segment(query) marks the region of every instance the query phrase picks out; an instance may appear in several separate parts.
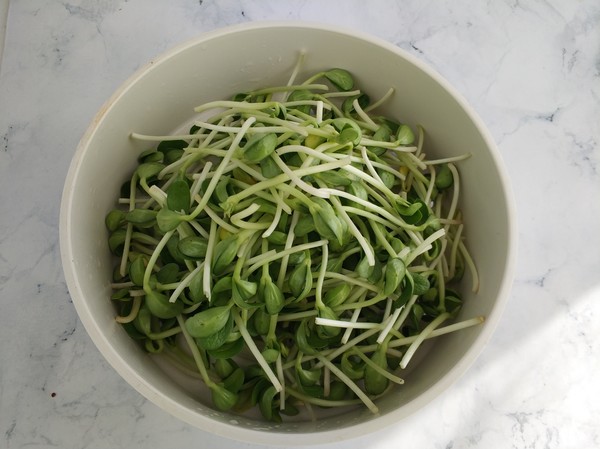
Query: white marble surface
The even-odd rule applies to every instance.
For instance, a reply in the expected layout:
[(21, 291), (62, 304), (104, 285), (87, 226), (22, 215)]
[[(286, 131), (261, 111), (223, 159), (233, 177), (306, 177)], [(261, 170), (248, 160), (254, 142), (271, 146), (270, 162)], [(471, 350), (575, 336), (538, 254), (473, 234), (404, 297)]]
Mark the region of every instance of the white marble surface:
[(58, 214), (63, 180), (78, 141), (97, 109), (120, 83), (148, 59), (182, 41), (220, 26), (252, 20), (297, 19), (333, 23), (375, 34), (420, 57), (453, 83), (478, 111), (496, 138), (514, 187), (519, 215), (520, 253), (511, 301), (493, 339), (468, 373), (436, 401), (393, 428), (346, 443), (321, 446), (325, 448), (519, 448), (600, 448), (600, 105), (600, 4), (597, 0), (409, 1), (386, 1), (116, 0), (11, 0), (0, 79), (0, 447), (121, 448), (254, 448), (206, 434), (172, 418), (135, 392), (104, 361), (84, 331), (71, 304), (60, 266), (58, 239)]

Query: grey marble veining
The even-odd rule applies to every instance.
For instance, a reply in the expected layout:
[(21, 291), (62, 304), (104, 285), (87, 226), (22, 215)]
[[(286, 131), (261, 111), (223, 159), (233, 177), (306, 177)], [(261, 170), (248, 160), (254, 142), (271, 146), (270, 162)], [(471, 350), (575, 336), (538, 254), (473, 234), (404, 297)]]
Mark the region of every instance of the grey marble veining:
[(97, 109), (123, 81), (150, 58), (199, 33), (230, 24), (258, 20), (307, 20), (352, 27), (383, 38), (423, 59), (457, 87), (483, 118), (497, 141), (514, 188), (519, 216), (519, 262), (511, 299), (495, 335), (468, 373), (433, 403), (395, 427), (348, 443), (323, 446), (353, 448), (431, 447), (443, 449), (521, 447), (537, 449), (600, 447), (600, 279), (600, 5), (596, 0), (502, 1), (491, 2), (394, 0), (357, 1), (143, 0), (81, 0), (61, 1), (11, 0), (0, 72), (0, 388), (0, 447), (120, 448), (220, 447), (252, 448), (198, 431), (161, 411), (128, 386), (101, 357), (78, 320), (63, 279), (58, 244), (58, 214), (63, 181), (78, 141)]

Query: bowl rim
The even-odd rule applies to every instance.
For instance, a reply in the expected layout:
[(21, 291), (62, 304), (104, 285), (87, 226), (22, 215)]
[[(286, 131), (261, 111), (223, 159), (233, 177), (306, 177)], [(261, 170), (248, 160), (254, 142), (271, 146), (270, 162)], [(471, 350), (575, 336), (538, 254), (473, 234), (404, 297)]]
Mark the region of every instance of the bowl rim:
[[(517, 256), (517, 238), (516, 207), (509, 177), (498, 149), (491, 134), (478, 114), (457, 89), (453, 86), (433, 68), (405, 50), (383, 39), (370, 34), (345, 27), (318, 22), (295, 20), (277, 20), (273, 21), (257, 21), (221, 27), (184, 41), (159, 54), (140, 67), (122, 83), (98, 110), (79, 141), (66, 176), (62, 193), (59, 222), (59, 234), (61, 258), (64, 276), (78, 316), (96, 347), (113, 368), (136, 390), (146, 398), (175, 417), (202, 430), (227, 438), (256, 444), (292, 446), (338, 442), (355, 438), (385, 428), (414, 413), (431, 402), (459, 379), (476, 360), (495, 330), (508, 300), (514, 276)], [(399, 414), (397, 409), (377, 418), (344, 428), (342, 433), (338, 430), (326, 430), (307, 433), (290, 433), (243, 428), (214, 420), (207, 416), (195, 413), (165, 395), (131, 370), (126, 361), (115, 351), (106, 335), (96, 325), (85, 300), (81, 286), (75, 275), (71, 234), (72, 207), (74, 190), (72, 184), (77, 175), (83, 158), (98, 126), (118, 101), (136, 82), (162, 63), (187, 49), (226, 35), (266, 28), (291, 28), (323, 31), (359, 39), (387, 50), (406, 60), (428, 75), (446, 91), (462, 108), (481, 134), (496, 168), (506, 202), (507, 217), (507, 256), (504, 267), (505, 274), (499, 289), (498, 297), (486, 319), (486, 324), (471, 346), (452, 368), (428, 389), (403, 407), (411, 406), (412, 412)]]

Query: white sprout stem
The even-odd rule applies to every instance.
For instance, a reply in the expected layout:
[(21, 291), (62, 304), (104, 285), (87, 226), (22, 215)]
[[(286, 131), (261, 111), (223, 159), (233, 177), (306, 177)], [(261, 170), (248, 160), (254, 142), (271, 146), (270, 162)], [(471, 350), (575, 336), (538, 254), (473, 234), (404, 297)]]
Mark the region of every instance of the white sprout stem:
[[(276, 150), (276, 154), (281, 155), (292, 152), (301, 152), (325, 161), (331, 162), (339, 159), (316, 149), (314, 149), (300, 145), (287, 145), (289, 146), (282, 147)], [(368, 174), (351, 165), (346, 165), (338, 168), (340, 168), (358, 177), (387, 194), (394, 196), (395, 194), (382, 183)], [(374, 145), (379, 142), (374, 141)], [(322, 147), (319, 145), (318, 149)]]
[[(403, 352), (398, 350), (394, 349), (388, 347), (386, 350), (386, 353), (391, 356), (396, 358), (401, 359)], [(376, 344), (375, 346), (377, 346)]]
[(377, 294), (368, 300), (366, 299), (360, 302), (352, 303), (345, 303), (338, 306), (334, 309), (337, 311), (349, 310), (359, 308), (363, 308), (371, 306), (377, 304), (387, 297), (381, 293), (377, 293)]
[[(284, 189), (287, 185), (284, 183), (290, 179), (287, 173), (282, 173), (270, 179), (265, 180), (252, 185), (246, 189), (229, 197), (227, 201), (238, 201), (265, 189), (269, 187), (278, 186)], [(293, 174), (298, 177), (315, 174), (339, 168), (343, 168), (351, 163), (350, 158), (345, 158), (338, 160), (334, 159), (332, 162), (304, 168), (297, 169), (292, 171)]]
[(338, 406), (341, 407), (357, 405), (363, 402), (359, 399), (350, 399), (334, 400), (312, 396), (302, 393), (301, 392), (290, 388), (289, 391), (290, 396), (292, 396), (300, 400), (305, 408), (311, 422), (316, 422), (317, 418), (314, 412), (311, 404), (329, 408)]
[(120, 271), (121, 276), (125, 276), (127, 273), (127, 264), (128, 258), (131, 242), (131, 238), (133, 230), (133, 226), (132, 223), (128, 223), (127, 226), (124, 244), (123, 252), (120, 263), (120, 268), (119, 273)]
[[(254, 195), (260, 198), (276, 204), (279, 203), (275, 197), (272, 192), (278, 189), (271, 190), (273, 188), (270, 187), (254, 192)], [(235, 185), (242, 188), (242, 191), (247, 189), (252, 186), (252, 184), (248, 184), (234, 178), (230, 181)], [(239, 198), (235, 200), (235, 206), (238, 206), (240, 202), (244, 201), (252, 202), (254, 198)], [(290, 210), (291, 214), (291, 208), (287, 204), (283, 203), (282, 207), (284, 211)], [(225, 205), (227, 202), (231, 196), (225, 200)], [(286, 183), (281, 185), (287, 185)]]
[(418, 137), (417, 148), (415, 153), (417, 156), (421, 154), (424, 140), (424, 129), (421, 125), (417, 125), (418, 133)]
[(231, 216), (230, 219), (231, 222), (240, 221), (247, 217), (253, 215), (259, 208), (260, 210), (260, 205), (256, 203), (253, 203), (250, 205), (245, 209)]
[(359, 301), (361, 297), (364, 301), (364, 297), (366, 297), (368, 293), (367, 289), (359, 286), (358, 288), (353, 288), (353, 293), (349, 295), (345, 302), (347, 304), (353, 303)]
[[(373, 161), (369, 160), (372, 166), (376, 168), (379, 168), (392, 174), (402, 181), (403, 181), (407, 178), (404, 174), (388, 165), (375, 161)], [(362, 158), (360, 158), (356, 157), (356, 160), (362, 162)], [(353, 160), (354, 162), (354, 157)]]
[[(310, 129), (305, 127), (295, 125), (295, 124), (288, 120), (283, 120), (265, 115), (260, 114), (260, 119), (261, 123), (269, 123), (273, 126), (261, 126), (253, 128), (247, 131), (251, 134), (271, 132), (278, 133), (293, 132), (305, 137), (312, 133), (322, 135), (329, 136), (329, 133), (315, 128)], [(198, 126), (226, 133), (236, 133), (241, 131), (241, 128), (237, 126), (223, 125), (219, 125), (207, 122), (199, 121), (195, 122), (196, 126)], [(256, 118), (256, 113), (252, 113), (255, 115), (250, 115), (248, 119), (252, 118)]]
[(372, 229), (376, 237), (379, 242), (392, 258), (397, 258), (398, 256), (394, 249), (391, 245), (379, 226), (379, 224), (374, 222), (373, 220), (369, 219)]
[(387, 298), (387, 299), (385, 308), (382, 319), (382, 329), (386, 325), (388, 321), (391, 317), (390, 317), (393, 300), (397, 299), (396, 295), (392, 295)]
[(303, 89), (312, 90), (322, 90), (326, 91), (330, 89), (326, 84), (307, 84), (305, 85), (295, 85), (277, 86), (268, 88), (260, 89), (249, 92), (252, 95), (257, 95), (268, 94), (278, 92), (285, 92), (297, 90), (305, 90)]
[(213, 386), (214, 382), (210, 378), (207, 371), (197, 345), (194, 340), (188, 332), (183, 318), (180, 314), (176, 318), (183, 335), (192, 354), (194, 360), (202, 378), (205, 384), (209, 387)]
[(421, 254), (427, 251), (431, 248), (431, 244), (436, 240), (440, 238), (445, 235), (445, 231), (443, 228), (438, 230), (425, 239), (425, 240), (410, 253), (405, 262), (408, 265)]
[[(173, 173), (181, 166), (189, 162), (189, 158), (193, 158), (194, 154), (187, 152), (183, 155), (179, 159), (173, 162), (162, 169), (157, 176), (158, 179), (161, 180), (168, 174)], [(168, 179), (163, 186), (163, 188), (170, 182), (175, 179), (173, 178)]]
[[(275, 126), (279, 126), (287, 130), (285, 132), (292, 132), (305, 137), (309, 135), (315, 135), (327, 138), (333, 137), (333, 133), (328, 131), (324, 128), (319, 128), (306, 126), (302, 120), (297, 125), (289, 120), (285, 120), (269, 116), (261, 117), (261, 123), (269, 123)], [(257, 128), (253, 131), (262, 133), (264, 129), (269, 127), (255, 127)]]
[(283, 192), (278, 190), (274, 187), (270, 187), (269, 190), (278, 207), (280, 207), (286, 214), (291, 215), (292, 211), (291, 207), (284, 201), (288, 196)]
[[(228, 126), (220, 125), (197, 121), (194, 125), (205, 127), (209, 129), (214, 130), (219, 132), (230, 133), (234, 134), (243, 132), (243, 127), (232, 126)], [(288, 125), (287, 127), (281, 126), (267, 126), (258, 128), (252, 128), (251, 130), (247, 130), (248, 134), (257, 133), (267, 133), (271, 132), (278, 133), (286, 132), (293, 128), (292, 126)], [(303, 131), (302, 134), (307, 135), (306, 131)]]
[(350, 232), (357, 240), (363, 251), (370, 267), (375, 265), (375, 259), (374, 250), (366, 239), (359, 230), (343, 208), (339, 200), (335, 197), (331, 199), (331, 201), (335, 209), (341, 216), (347, 224), (349, 228)]
[(111, 288), (113, 289), (117, 289), (130, 288), (135, 286), (135, 284), (133, 282), (129, 281), (125, 282), (115, 283), (111, 283)]
[(280, 410), (285, 410), (286, 390), (285, 376), (283, 370), (281, 353), (279, 353), (276, 362), (276, 373), (278, 378), (281, 385), (281, 390), (279, 394), (280, 398)]
[(254, 169), (248, 165), (244, 162), (238, 159), (231, 162), (233, 168), (240, 168), (251, 176), (259, 181), (262, 181), (266, 179), (260, 172)]
[[(118, 200), (118, 204), (129, 205), (131, 202), (129, 198), (119, 198)], [(152, 201), (152, 198), (139, 198), (135, 200), (135, 204), (142, 204), (148, 201)]]
[[(298, 57), (295, 65), (291, 73), (286, 86), (290, 87), (293, 85), (296, 78), (301, 68), (304, 61), (305, 53), (304, 51), (301, 51)], [(289, 94), (289, 89), (286, 91), (275, 92), (271, 99), (274, 101), (279, 101), (284, 102), (288, 98)]]
[[(198, 131), (202, 131), (202, 135), (206, 136), (202, 143), (198, 148), (206, 148), (213, 142), (214, 137), (218, 135), (218, 131), (212, 130), (206, 135), (204, 133), (205, 129), (201, 127)], [(224, 124), (232, 120), (232, 118), (229, 114), (220, 120), (219, 124)], [(196, 138), (190, 143), (193, 144), (199, 143), (201, 142), (196, 142)], [(221, 140), (226, 140), (225, 138)]]
[[(299, 168), (302, 169), (309, 167), (312, 163), (314, 159), (314, 158), (310, 157), (306, 157)], [(282, 201), (288, 198), (290, 194), (290, 192), (286, 192), (288, 193), (282, 191), (281, 194)], [(295, 181), (291, 180), (289, 184), (290, 187), (295, 187), (296, 185)], [(278, 157), (279, 157), (276, 152), (273, 157), (277, 156)]]
[(419, 296), (414, 294), (407, 302), (402, 309), (402, 311), (397, 319), (393, 325), (393, 330), (397, 330), (401, 328), (408, 316), (414, 304)]
[(279, 380), (263, 356), (246, 328), (244, 323), (238, 314), (235, 314), (234, 319), (239, 331), (247, 346), (266, 375), (275, 388), (277, 392), (282, 392), (283, 387)]
[(383, 342), (393, 327), (399, 316), (402, 310), (402, 307), (398, 307), (400, 308), (395, 309), (391, 316), (386, 325), (380, 334), (377, 340), (378, 345), (379, 344), (383, 343)]
[[(142, 300), (143, 295), (139, 295), (134, 297), (132, 307), (130, 313), (126, 316), (116, 316), (115, 321), (121, 324), (126, 324), (132, 322), (137, 316), (141, 306)], [(145, 294), (145, 292), (142, 293)], [(133, 296), (135, 295), (130, 295)]]
[(237, 258), (245, 260), (247, 257), (247, 253), (250, 252), (253, 246), (259, 238), (259, 233), (255, 232), (250, 235), (240, 247), (237, 253)]
[(317, 317), (315, 319), (315, 324), (325, 326), (335, 327), (339, 328), (362, 329), (382, 329), (382, 323), (364, 322), (357, 322), (341, 320), (337, 320)]
[(195, 199), (198, 203), (201, 199), (198, 194), (212, 167), (213, 163), (209, 161), (204, 165), (203, 169), (199, 175), (194, 177), (195, 178), (190, 190), (190, 196), (191, 198), (190, 203), (190, 207)]
[(427, 271), (432, 272), (437, 272), (438, 262), (440, 258), (445, 259), (445, 255), (442, 253), (444, 252), (446, 247), (447, 239), (442, 239), (441, 242), (441, 248), (440, 252), (437, 257), (436, 257), (432, 260), (431, 260), (427, 266)]
[[(330, 188), (321, 188), (320, 190), (330, 195), (333, 195), (348, 199), (361, 205), (380, 215), (395, 226), (406, 228), (407, 227), (411, 227), (405, 221), (396, 216), (395, 216), (383, 208), (349, 193), (338, 189)], [(359, 209), (351, 207), (344, 207), (344, 211), (350, 211), (354, 212)]]
[[(398, 153), (414, 153), (416, 152), (418, 147), (414, 146), (393, 146), (389, 147), (385, 147), (389, 150)], [(377, 144), (376, 140), (375, 143), (369, 145), (377, 145)]]
[[(381, 328), (374, 328), (372, 329), (368, 329), (358, 335), (350, 340), (346, 343), (331, 352), (327, 356), (327, 360), (333, 360), (351, 348), (355, 346), (360, 342), (364, 340), (377, 333)], [(323, 366), (323, 363), (318, 363), (313, 367), (317, 369)]]
[(335, 116), (341, 117), (344, 115), (338, 107), (333, 103), (328, 100), (328, 98), (324, 97), (320, 94), (315, 94), (315, 97), (324, 101), (329, 105)]
[(312, 309), (301, 312), (289, 313), (285, 314), (281, 314), (277, 316), (277, 322), (291, 321), (295, 321), (311, 317), (317, 315), (317, 310)]
[[(262, 237), (263, 238), (265, 239), (269, 237), (274, 231), (279, 223), (281, 216), (282, 212), (282, 208), (278, 202), (276, 209), (275, 214), (272, 221), (270, 226), (263, 232)], [(279, 196), (278, 194), (277, 197)]]
[(203, 305), (203, 301), (198, 301), (200, 302), (195, 303), (188, 307), (183, 309), (182, 312), (183, 315), (186, 316), (196, 311), (199, 307)]
[(410, 253), (410, 248), (409, 246), (405, 246), (397, 255), (397, 257), (403, 260), (405, 260), (406, 256)]
[[(437, 286), (439, 302), (439, 306), (444, 308), (445, 311), (445, 284), (446, 282), (443, 271), (443, 266), (444, 266), (443, 262), (444, 258), (439, 257), (436, 264), (437, 270), (437, 280), (438, 284)], [(442, 250), (439, 255), (443, 254)]]
[(170, 303), (174, 303), (177, 299), (183, 290), (190, 284), (194, 277), (204, 266), (204, 262), (198, 264), (198, 266), (192, 271), (183, 279), (181, 281), (177, 287), (170, 296), (169, 301)]
[(277, 153), (273, 153), (273, 159), (276, 163), (279, 168), (285, 173), (294, 184), (306, 192), (314, 196), (322, 198), (328, 198), (329, 195), (307, 183), (294, 173), (280, 157)]
[[(266, 258), (272, 257), (278, 254), (278, 250), (272, 249), (270, 250), (262, 253), (256, 256), (250, 258), (245, 261), (246, 265), (250, 265), (259, 261), (263, 261)], [(267, 262), (268, 263), (271, 261)]]
[(150, 283), (150, 278), (155, 264), (162, 250), (165, 246), (175, 231), (176, 230), (172, 230), (165, 233), (155, 248), (152, 255), (149, 260), (144, 273), (143, 282), (143, 288), (146, 293), (151, 292)]
[(324, 244), (322, 248), (322, 257), (319, 271), (316, 284), (315, 297), (315, 301), (317, 309), (325, 305), (322, 300), (322, 293), (323, 283), (327, 269), (328, 257), (329, 257), (328, 244)]
[(374, 179), (383, 184), (383, 182), (373, 166), (367, 154), (367, 151), (365, 146), (361, 146), (360, 148), (363, 161), (364, 164)]
[(458, 218), (453, 219), (441, 218), (437, 219), (438, 222), (443, 225), (458, 225), (463, 223), (462, 219), (457, 217)]
[[(286, 120), (305, 126), (312, 126), (314, 129), (317, 124), (316, 118), (311, 115), (303, 113), (298, 110), (291, 109), (287, 111)], [(298, 106), (312, 106), (316, 107), (317, 100), (306, 100), (302, 101), (290, 102), (284, 104), (284, 106), (291, 106), (295, 104)], [(291, 136), (286, 136), (286, 138), (282, 138), (283, 136), (278, 139), (278, 145), (284, 142)], [(325, 109), (330, 109), (329, 105), (324, 105)], [(324, 127), (320, 130), (322, 131), (330, 128)]]
[(417, 246), (421, 244), (424, 240), (422, 239), (421, 235), (416, 233), (409, 229), (409, 230), (406, 231), (407, 234), (413, 241)]
[(440, 217), (441, 215), (441, 211), (442, 205), (445, 201), (445, 196), (444, 192), (440, 192), (436, 200), (434, 213), (436, 217)]
[[(348, 327), (345, 331), (342, 337), (341, 342), (342, 344), (346, 344), (348, 341), (352, 333), (352, 327)], [(350, 319), (350, 322), (356, 323), (358, 321), (358, 317), (360, 316), (361, 309), (360, 308), (356, 309), (355, 309)]]
[(247, 274), (249, 275), (253, 272), (260, 268), (263, 264), (272, 262), (273, 261), (282, 258), (286, 255), (288, 256), (293, 253), (302, 251), (314, 248), (321, 246), (327, 246), (328, 241), (323, 239), (314, 242), (310, 242), (303, 244), (298, 245), (291, 248), (274, 253), (269, 252), (269, 253), (255, 257), (246, 261), (246, 264), (250, 264), (252, 260), (256, 260), (248, 269)]
[(451, 203), (447, 217), (449, 219), (453, 219), (455, 215), (458, 203), (459, 194), (460, 188), (460, 182), (458, 172), (454, 164), (448, 164), (447, 166), (451, 172), (453, 177), (453, 194)]
[(364, 109), (365, 113), (375, 109), (380, 106), (390, 98), (394, 94), (395, 90), (393, 87), (390, 87), (386, 93), (377, 101), (375, 103), (371, 104)]
[(306, 56), (306, 51), (302, 49), (299, 53), (296, 63), (293, 69), (289, 79), (288, 78), (287, 86), (289, 86), (293, 85), (298, 74), (304, 62), (304, 60)]
[(389, 150), (393, 150), (400, 153), (406, 153), (411, 156), (415, 151), (413, 147), (407, 147), (401, 146), (398, 141), (387, 142), (383, 141), (370, 139), (366, 137), (361, 137), (360, 144), (364, 146), (372, 146), (389, 149)]
[(145, 291), (140, 289), (141, 290), (129, 290), (128, 292), (129, 294), (132, 298), (144, 296), (146, 295), (146, 293)]
[(335, 272), (328, 271), (325, 273), (325, 277), (330, 278), (338, 279), (359, 286), (379, 294), (379, 289), (374, 285), (363, 281), (357, 278), (354, 278), (350, 276)]
[(431, 160), (424, 161), (425, 164), (429, 166), (430, 165), (436, 165), (457, 162), (468, 159), (472, 156), (472, 153), (466, 153), (464, 154), (452, 157), (443, 158), (439, 159)]
[(421, 344), (432, 332), (436, 328), (447, 319), (451, 316), (446, 312), (441, 314), (428, 324), (421, 332), (417, 337), (410, 345), (406, 351), (400, 363), (400, 368), (405, 369), (411, 359)]
[(454, 239), (452, 243), (450, 254), (449, 277), (453, 279), (456, 269), (456, 263), (458, 248), (462, 233), (463, 229), (463, 225), (461, 222), (458, 227), (454, 236)]
[(322, 97), (327, 98), (333, 98), (346, 97), (357, 96), (363, 93), (359, 90), (354, 90), (352, 91), (336, 91), (328, 92), (321, 94)]
[(167, 195), (161, 188), (156, 185), (153, 185), (149, 187), (148, 193), (151, 197), (159, 206), (164, 207), (166, 203), (167, 199)]
[(361, 119), (376, 130), (380, 127), (371, 119), (369, 115), (365, 113), (365, 112), (360, 105), (358, 99), (354, 99), (353, 104), (353, 106), (356, 112)]
[[(426, 170), (427, 166), (416, 154), (410, 153), (405, 153), (405, 156), (409, 158), (416, 166), (422, 170)], [(419, 172), (415, 172), (414, 170), (410, 170), (413, 174), (418, 173), (418, 175), (422, 176), (422, 180), (426, 181), (426, 178)]]
[(360, 388), (360, 387), (338, 368), (331, 362), (321, 355), (317, 355), (317, 357), (322, 364), (331, 370), (332, 373), (337, 376), (339, 380), (345, 383), (357, 396), (366, 405), (369, 410), (375, 414), (379, 412), (378, 408), (373, 402)]
[[(128, 222), (127, 226), (122, 257), (121, 258), (119, 270), (120, 275), (124, 277), (127, 273), (127, 264), (131, 242), (132, 235), (133, 231), (133, 224)], [(130, 196), (129, 211), (134, 210), (136, 205), (136, 185), (138, 177), (136, 173), (134, 173), (130, 182)]]
[(324, 367), (323, 372), (323, 395), (325, 398), (329, 397), (331, 384), (331, 372), (329, 368), (328, 367)]
[[(240, 110), (259, 112), (264, 109), (277, 106), (277, 103), (273, 101), (253, 103), (239, 101), (225, 100), (215, 100), (217, 101), (208, 102), (194, 108), (194, 112), (201, 113), (213, 109)], [(229, 113), (229, 110), (224, 112)]]
[(315, 423), (317, 420), (316, 414), (310, 402), (308, 401), (312, 401), (316, 402), (320, 400), (311, 396), (306, 396), (296, 392), (292, 389), (290, 389), (290, 395), (296, 395), (296, 397), (308, 398), (308, 400), (305, 400), (303, 404), (310, 419), (310, 422)]
[(193, 221), (189, 223), (194, 230), (204, 238), (208, 239), (209, 234), (208, 233), (198, 222), (194, 221)]
[(430, 181), (426, 194), (424, 201), (426, 205), (430, 205), (431, 203), (431, 196), (432, 196), (435, 185), (436, 175), (436, 171), (434, 167), (431, 167), (429, 171), (430, 171)]
[[(437, 328), (427, 335), (424, 339), (429, 339), (444, 335), (478, 325), (482, 324), (486, 319), (482, 316), (473, 318), (456, 323), (443, 327)], [(420, 336), (418, 335), (390, 340), (387, 347), (392, 348), (400, 347), (412, 344)], [(377, 345), (369, 345), (360, 349), (365, 352), (374, 351), (377, 347)]]
[(324, 103), (322, 100), (318, 100), (320, 101), (317, 101), (316, 110), (316, 120), (317, 124), (321, 124), (323, 120), (323, 115)]
[(159, 142), (163, 141), (186, 140), (200, 137), (199, 135), (193, 134), (168, 135), (147, 135), (139, 133), (133, 132), (130, 135), (130, 137), (136, 140), (151, 141)]
[(372, 360), (365, 356), (363, 352), (359, 350), (355, 350), (357, 351), (352, 351), (368, 365), (374, 369), (379, 373), (391, 381), (395, 383), (400, 385), (404, 384), (404, 379), (398, 377), (374, 363)]
[[(296, 226), (299, 219), (299, 212), (294, 210), (290, 223), (290, 227), (284, 248), (285, 251), (291, 248), (295, 237), (294, 232)], [(276, 284), (281, 290), (285, 279), (285, 275), (288, 265), (289, 255), (284, 255), (281, 261), (280, 268)]]
[[(232, 234), (239, 232), (239, 229), (224, 220), (214, 211), (212, 209), (208, 204), (204, 210), (211, 219), (211, 220), (215, 222), (222, 228)], [(199, 196), (197, 200), (200, 200)]]
[(245, 133), (256, 120), (253, 116), (246, 121), (242, 127), (242, 131), (240, 131), (232, 142), (226, 154), (222, 159), (217, 169), (213, 172), (213, 176), (203, 196), (191, 215), (186, 216), (190, 219), (194, 219), (204, 208), (207, 204), (223, 172), (229, 163), (235, 152), (239, 148), (239, 144)]
[(472, 281), (472, 293), (478, 293), (480, 286), (480, 281), (478, 271), (472, 258), (466, 247), (461, 240), (459, 243), (459, 249), (465, 260), (465, 262), (469, 269), (471, 273)]
[(212, 256), (214, 248), (216, 244), (217, 232), (217, 221), (211, 221), (208, 240), (207, 244), (207, 248), (205, 257), (203, 275), (203, 292), (209, 302), (210, 302), (211, 298), (211, 293), (212, 289), (211, 282), (211, 276)]

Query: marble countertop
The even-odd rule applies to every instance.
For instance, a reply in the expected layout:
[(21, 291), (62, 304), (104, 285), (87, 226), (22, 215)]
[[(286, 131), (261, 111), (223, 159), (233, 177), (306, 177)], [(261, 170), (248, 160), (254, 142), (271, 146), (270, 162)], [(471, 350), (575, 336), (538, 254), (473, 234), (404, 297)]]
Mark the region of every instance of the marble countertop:
[(342, 444), (324, 445), (320, 448), (389, 448), (402, 446), (420, 448), (600, 448), (600, 142), (600, 4), (594, 0), (499, 0), (495, 2), (362, 0), (334, 1), (168, 0), (12, 0), (9, 4), (0, 72), (0, 384), (0, 447), (121, 448), (254, 448), (199, 431), (166, 414), (127, 385), (103, 359), (78, 320), (62, 274), (58, 241), (58, 216), (63, 183), (75, 146), (98, 108), (123, 81), (150, 58), (199, 33), (234, 23), (258, 20), (308, 20), (352, 27), (388, 40), (424, 60), (456, 86), (484, 119), (496, 140), (513, 184), (518, 210), (519, 256), (512, 296), (497, 331), (477, 361), (461, 379), (436, 400), (395, 427)]

